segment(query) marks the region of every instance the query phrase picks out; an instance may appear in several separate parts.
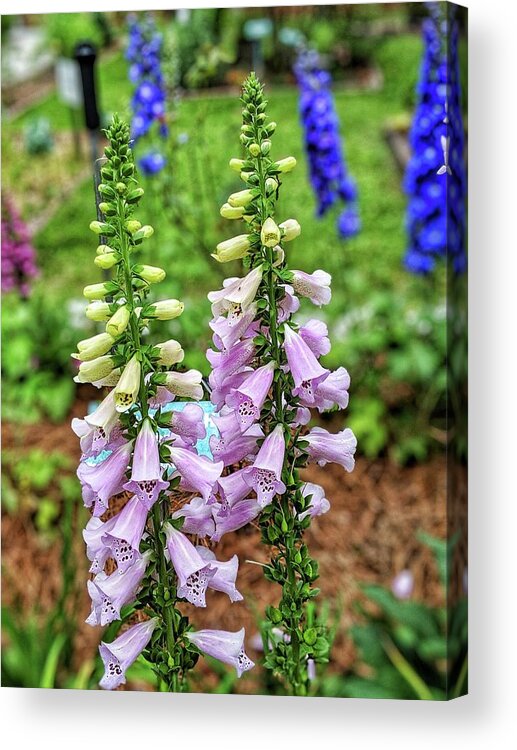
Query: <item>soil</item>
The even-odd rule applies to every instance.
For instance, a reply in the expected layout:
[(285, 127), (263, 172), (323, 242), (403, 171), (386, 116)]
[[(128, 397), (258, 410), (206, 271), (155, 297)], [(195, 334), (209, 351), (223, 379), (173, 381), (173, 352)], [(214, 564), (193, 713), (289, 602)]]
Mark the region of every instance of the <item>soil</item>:
[[(388, 585), (401, 569), (410, 568), (415, 578), (413, 598), (431, 604), (443, 604), (443, 594), (432, 553), (415, 538), (419, 530), (444, 539), (446, 535), (446, 458), (437, 456), (422, 466), (398, 467), (385, 458), (372, 461), (359, 457), (354, 472), (349, 475), (337, 465), (313, 466), (306, 471), (306, 479), (323, 485), (332, 508), (326, 515), (314, 519), (306, 538), (311, 553), (320, 563), (320, 599), (330, 602), (340, 623), (332, 654), (331, 670), (343, 672), (351, 668), (355, 658), (354, 647), (345, 632), (357, 618), (353, 604), (361, 598), (360, 583), (376, 583)], [(58, 594), (60, 578), (60, 551), (58, 543), (46, 544), (36, 532), (30, 512), (4, 515), (2, 529), (3, 605), (13, 605), (27, 613), (36, 607), (43, 613), (50, 609)], [(225, 560), (237, 553), (240, 563), (237, 585), (245, 600), (230, 606), (224, 594), (208, 591), (206, 611), (185, 606), (196, 626), (236, 630), (245, 625), (248, 638), (257, 632), (257, 617), (268, 603), (276, 603), (278, 596), (277, 587), (264, 580), (259, 563), (267, 562), (257, 526), (252, 525), (224, 536), (217, 546), (217, 558)], [(31, 426), (5, 424), (3, 428), (3, 449), (24, 451), (36, 448), (48, 453), (58, 451), (68, 454), (76, 464), (79, 459), (78, 441), (67, 423), (57, 425), (44, 423)], [(75, 550), (77, 587), (82, 593), (73, 614), (79, 623), (75, 658), (78, 665), (93, 655), (101, 634), (83, 623), (90, 609), (85, 584), (88, 566), (80, 533), (77, 527)], [(88, 401), (97, 394), (83, 387), (70, 416), (84, 416)], [(254, 691), (254, 680), (244, 680), (239, 683), (239, 690)], [(250, 646), (250, 657), (260, 658)]]

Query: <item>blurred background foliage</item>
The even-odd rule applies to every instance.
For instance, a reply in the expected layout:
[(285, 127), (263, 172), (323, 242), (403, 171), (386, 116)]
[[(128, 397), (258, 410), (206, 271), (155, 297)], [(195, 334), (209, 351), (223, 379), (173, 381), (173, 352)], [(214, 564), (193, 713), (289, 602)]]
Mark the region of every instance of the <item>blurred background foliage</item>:
[[(166, 197), (151, 177), (141, 179), (146, 191), (139, 219), (156, 227), (150, 250), (155, 263), (169, 269), (162, 293), (185, 301), (185, 314), (160, 332), (182, 340), (186, 353), (185, 365), (209, 372), (204, 353), (209, 343), (207, 292), (240, 268), (217, 268), (209, 253), (216, 243), (232, 234), (232, 226), (219, 216), (219, 207), (242, 183), (227, 167), (229, 158), (241, 155), (239, 85), (253, 65), (265, 76), (270, 117), (278, 123), (273, 147), (276, 157), (294, 155), (299, 163), (294, 174), (285, 179), (280, 195), (279, 218), (298, 218), (303, 234), (289, 247), (293, 266), (308, 271), (323, 267), (332, 274), (333, 303), (316, 314), (327, 322), (334, 347), (326, 359), (330, 367), (346, 366), (353, 378), (348, 413), (329, 417), (354, 429), (362, 457), (413, 466), (443, 454), (446, 437), (446, 348), (445, 273), (442, 268), (431, 278), (416, 278), (403, 270), (405, 197), (401, 189), (402, 166), (386, 140), (387, 129), (395, 127), (405, 136), (411, 119), (422, 51), (420, 28), (424, 3), (369, 4), (356, 6), (229, 9), (202, 9), (154, 14), (158, 27), (172, 43), (173, 82), (169, 141), (170, 180)], [(28, 298), (4, 293), (2, 324), (3, 421), (8, 424), (57, 425), (69, 420), (77, 399), (70, 356), (76, 341), (96, 332), (84, 316), (83, 285), (102, 279), (92, 262), (96, 242), (87, 226), (96, 217), (88, 141), (78, 111), (72, 118), (54, 83), (52, 65), (58, 57), (71, 57), (78, 41), (93, 41), (99, 53), (96, 68), (99, 103), (104, 123), (114, 111), (129, 119), (132, 89), (124, 56), (127, 28), (124, 14), (69, 13), (24, 17), (2, 16), (2, 46), (16, 45), (22, 29), (39, 34), (32, 61), (33, 76), (21, 81), (8, 73), (9, 54), (3, 54), (2, 192), (13, 199), (31, 232), (40, 273)], [(77, 594), (77, 571), (69, 571), (74, 536), (78, 537), (78, 495), (68, 451), (25, 450), (9, 440), (3, 456), (4, 511), (12, 518), (23, 517), (43, 546), (59, 542), (62, 573), (52, 606), (43, 613), (12, 601), (2, 616), (8, 645), (2, 662), (3, 684), (93, 688), (98, 668), (91, 654), (78, 664), (73, 644), (79, 630), (69, 604)], [(442, 605), (398, 601), (385, 587), (365, 586), (356, 624), (348, 630), (359, 660), (345, 675), (334, 672), (320, 680), (321, 695), (416, 698), (444, 696), (445, 590)], [(362, 231), (345, 243), (335, 235), (335, 215), (315, 219), (315, 201), (308, 180), (292, 65), (295, 55), (294, 41), (303, 40), (318, 51), (334, 80), (335, 104), (346, 146), (348, 166), (357, 183)], [(454, 610), (459, 636), (456, 659), (461, 661), (466, 612)], [(149, 682), (149, 671), (141, 660), (133, 668), (134, 685)], [(215, 690), (233, 691), (234, 683), (224, 671)], [(466, 96), (466, 44), (461, 40), (463, 91)], [(51, 66), (40, 71), (38, 56), (51, 54)], [(137, 156), (154, 142), (137, 144)], [(463, 689), (461, 667), (454, 683)], [(301, 317), (315, 313), (302, 305)]]

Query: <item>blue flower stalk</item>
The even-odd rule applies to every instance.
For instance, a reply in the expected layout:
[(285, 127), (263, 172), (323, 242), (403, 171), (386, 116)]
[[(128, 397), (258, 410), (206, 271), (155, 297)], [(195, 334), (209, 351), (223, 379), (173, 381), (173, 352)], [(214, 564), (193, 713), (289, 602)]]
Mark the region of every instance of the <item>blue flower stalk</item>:
[(461, 108), (461, 93), (458, 51), (458, 28), (456, 20), (443, 17), (436, 3), (429, 3), (431, 14), (423, 23), (424, 52), (417, 92), (418, 100), (410, 135), (412, 154), (406, 170), (404, 188), (408, 196), (406, 223), (408, 244), (404, 261), (406, 268), (413, 273), (424, 275), (432, 272), (438, 258), (448, 258), (455, 273), (462, 273), (466, 267), (466, 205), (467, 183), (464, 148), (464, 132)]
[[(195, 632), (181, 608), (183, 602), (205, 608), (207, 588), (225, 593), (232, 603), (242, 598), (236, 588), (237, 558), (219, 563), (207, 545), (195, 546), (198, 526), (183, 507), (193, 494), (198, 516), (211, 516), (214, 492), (225, 464), (197, 454), (196, 442), (206, 436), (202, 409), (196, 404), (186, 404), (182, 411), (170, 413), (162, 407), (175, 398), (199, 400), (203, 397), (200, 372), (181, 370), (184, 353), (180, 343), (172, 339), (154, 345), (145, 343), (145, 331), (157, 321), (172, 320), (183, 313), (183, 304), (175, 299), (152, 300), (152, 288), (166, 276), (162, 268), (141, 263), (138, 257), (142, 243), (153, 235), (152, 226), (142, 226), (133, 214), (144, 192), (136, 181), (133, 155), (129, 145), (129, 127), (115, 116), (107, 132), (106, 163), (101, 167), (100, 208), (105, 220), (91, 222), (90, 229), (108, 242), (97, 247), (95, 266), (114, 269), (113, 280), (87, 285), (83, 294), (89, 301), (86, 317), (103, 324), (104, 331), (78, 343), (74, 358), (81, 363), (75, 381), (111, 388), (94, 412), (71, 424), (81, 443), (82, 457), (77, 473), (81, 483), (83, 502), (93, 513), (83, 533), (92, 576), (88, 583), (92, 609), (87, 621), (91, 626), (104, 626), (120, 620), (121, 634), (111, 643), (101, 643), (100, 652), (106, 670), (100, 686), (113, 690), (124, 683), (127, 668), (143, 653), (166, 690), (181, 691), (202, 650), (235, 666), (239, 675), (254, 666), (243, 651), (243, 632), (206, 635), (206, 631)], [(214, 637), (219, 638), (219, 648), (214, 647)]]
[(357, 204), (357, 190), (355, 182), (347, 170), (338, 117), (335, 107), (331, 86), (331, 77), (329, 73), (321, 69), (318, 54), (313, 50), (304, 50), (299, 55), (293, 68), (300, 91), (299, 109), (304, 133), (305, 149), (308, 161), (310, 181), (318, 202), (317, 217), (323, 216), (338, 202), (344, 203), (344, 207), (337, 219), (338, 234), (343, 238), (350, 238), (360, 231), (360, 222)]
[[(131, 102), (132, 113), (131, 132), (132, 138), (136, 141), (148, 134), (156, 122), (159, 136), (165, 139), (168, 135), (168, 128), (166, 116), (166, 89), (161, 67), (161, 59), (163, 42), (162, 35), (157, 31), (153, 18), (149, 15), (140, 21), (134, 15), (130, 15), (128, 20), (129, 36), (126, 58), (130, 62), (129, 73), (129, 80), (136, 85)], [(153, 175), (165, 168), (166, 160), (159, 149), (152, 149), (140, 158), (138, 164), (144, 174)]]
[(346, 471), (353, 471), (356, 439), (349, 427), (334, 435), (319, 427), (308, 428), (312, 409), (322, 412), (347, 406), (350, 378), (344, 366), (332, 372), (320, 364), (319, 358), (330, 351), (327, 326), (315, 318), (299, 326), (293, 316), (300, 307), (300, 298), (306, 298), (319, 307), (331, 301), (330, 275), (321, 269), (309, 273), (289, 267), (287, 246), (302, 232), (295, 218), (275, 223), (276, 203), (283, 180), (297, 165), (293, 156), (275, 160), (272, 155), (272, 140), (277, 124), (268, 120), (267, 104), (261, 83), (252, 72), (243, 85), (241, 142), (246, 152), (245, 159), (231, 159), (230, 165), (242, 178), (245, 188), (230, 195), (219, 212), (225, 219), (244, 222), (244, 232), (219, 243), (213, 256), (221, 264), (242, 258), (247, 271), (245, 277), (228, 279), (221, 289), (210, 293), (214, 349), (209, 350), (211, 398), (218, 411), (219, 436), (210, 439), (213, 455), (224, 462), (227, 472), (219, 480), (218, 502), (212, 505), (216, 539), (258, 517), (265, 549), (270, 560), (262, 566), (267, 579), (279, 585), (279, 600), (267, 608), (262, 631), (265, 653), (264, 663), (293, 695), (308, 695), (316, 666), (328, 662), (329, 640), (324, 626), (311, 620), (309, 603), (317, 596), (318, 563), (311, 556), (303, 535), (314, 517), (328, 511), (330, 506), (322, 487), (305, 481), (300, 472), (311, 462), (321, 465), (336, 461)]

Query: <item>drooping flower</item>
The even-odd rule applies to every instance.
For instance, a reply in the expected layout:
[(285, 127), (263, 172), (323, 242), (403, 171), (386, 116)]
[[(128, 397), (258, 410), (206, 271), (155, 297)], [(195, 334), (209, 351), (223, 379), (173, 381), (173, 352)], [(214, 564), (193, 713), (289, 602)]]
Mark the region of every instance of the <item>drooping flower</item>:
[(147, 510), (135, 495), (129, 500), (121, 511), (104, 523), (95, 517), (91, 518), (82, 534), (87, 545), (87, 556), (93, 562), (89, 572), (97, 573), (101, 571), (108, 557), (114, 558), (120, 571), (124, 571), (133, 564), (139, 556), (139, 547), (144, 531), (147, 519)]
[(105, 673), (99, 684), (103, 689), (112, 690), (125, 683), (125, 672), (142, 652), (148, 644), (159, 621), (156, 617), (134, 625), (125, 631), (111, 643), (100, 642), (99, 650), (105, 669)]
[(237, 389), (234, 389), (226, 398), (226, 403), (235, 410), (242, 432), (246, 431), (259, 417), (273, 380), (274, 371), (276, 366), (274, 362), (269, 362), (256, 370), (251, 372)]
[(197, 441), (205, 438), (206, 434), (206, 429), (203, 419), (203, 411), (199, 405), (189, 403), (180, 411), (176, 411), (172, 412), (170, 426), (171, 431), (182, 438), (184, 442), (195, 446)]
[(330, 504), (325, 495), (324, 489), (319, 485), (308, 482), (302, 487), (302, 494), (305, 498), (310, 497), (310, 503), (306, 510), (299, 514), (299, 519), (301, 520), (308, 516), (312, 517), (321, 515), (327, 512), (330, 508)]
[(318, 385), (315, 392), (315, 403), (319, 411), (325, 411), (337, 406), (341, 409), (346, 409), (349, 399), (348, 389), (350, 385), (350, 377), (345, 367), (341, 367), (330, 373), (327, 378)]
[(122, 491), (122, 486), (130, 458), (132, 445), (126, 442), (102, 462), (92, 466), (83, 461), (76, 472), (82, 484), (83, 497), (86, 507), (94, 506), (94, 515), (100, 516), (107, 510), (109, 499), (114, 495)]
[(304, 406), (314, 405), (315, 397), (314, 393), (320, 383), (328, 377), (329, 371), (321, 366), (311, 350), (300, 336), (285, 324), (285, 342), (284, 347), (291, 374), (293, 378), (295, 387), (292, 394), (299, 396)]
[(109, 576), (102, 572), (96, 575), (93, 581), (93, 588), (88, 587), (92, 597), (92, 610), (87, 620), (88, 624), (104, 626), (120, 618), (120, 611), (123, 606), (133, 600), (144, 575), (152, 552), (148, 550), (135, 560), (133, 564), (124, 570), (117, 570)]
[(197, 607), (206, 607), (206, 602), (205, 594), (210, 580), (216, 573), (215, 568), (208, 562), (202, 558), (194, 546), (184, 534), (176, 529), (170, 524), (166, 524), (164, 528), (167, 547), (172, 564), (177, 574), (179, 583), (178, 590), (178, 596), (185, 599)]
[(318, 357), (323, 356), (329, 353), (331, 348), (330, 340), (328, 337), (328, 329), (326, 324), (320, 320), (311, 319), (299, 328), (299, 334), (315, 356)]
[(183, 489), (199, 492), (207, 503), (210, 500), (212, 495), (214, 486), (221, 475), (224, 465), (222, 461), (215, 463), (203, 456), (200, 456), (186, 449), (173, 446), (170, 449), (170, 457), (177, 473), (181, 476), (180, 485)]
[(215, 523), (215, 533), (210, 537), (213, 541), (218, 542), (224, 534), (232, 532), (245, 526), (258, 516), (262, 509), (258, 502), (253, 498), (246, 498), (234, 504), (227, 513), (221, 513), (222, 508), (220, 504), (215, 504), (211, 506)]
[(257, 495), (257, 502), (262, 508), (271, 503), (275, 495), (285, 492), (286, 488), (281, 478), (285, 452), (285, 439), (282, 425), (277, 425), (264, 441), (251, 467), (246, 467), (243, 474), (245, 480), (255, 491)]
[(311, 460), (323, 466), (330, 462), (338, 463), (349, 472), (353, 470), (355, 463), (354, 457), (357, 441), (352, 431), (348, 428), (336, 434), (332, 434), (320, 427), (314, 427), (304, 439), (309, 443), (307, 451)]
[(212, 511), (212, 505), (208, 505), (202, 497), (195, 497), (176, 511), (171, 514), (172, 519), (184, 518), (184, 522), (181, 531), (201, 537), (210, 536), (215, 532), (215, 524)]
[(229, 560), (224, 562), (216, 560), (215, 554), (206, 547), (200, 545), (196, 548), (202, 559), (208, 562), (215, 569), (215, 573), (208, 582), (208, 587), (213, 590), (219, 591), (227, 594), (231, 602), (243, 601), (243, 597), (236, 587), (236, 580), (238, 569), (238, 558), (236, 554)]
[(294, 270), (292, 273), (292, 285), (297, 294), (310, 299), (313, 304), (319, 306), (328, 304), (331, 299), (331, 288), (330, 290), (331, 276), (327, 272), (320, 270), (316, 270), (311, 275), (302, 271)]
[(135, 493), (148, 511), (156, 501), (161, 491), (166, 489), (170, 483), (162, 479), (162, 470), (160, 464), (158, 441), (158, 437), (152, 428), (149, 419), (145, 419), (136, 439), (130, 480), (123, 486), (127, 491)]
[(135, 353), (125, 367), (114, 391), (116, 408), (118, 412), (126, 412), (136, 401), (140, 387), (141, 373), (141, 365)]
[(241, 316), (244, 311), (254, 302), (256, 294), (262, 278), (262, 267), (258, 266), (250, 271), (244, 278), (231, 279), (220, 291), (208, 293), (208, 298), (212, 305), (212, 312), (214, 316), (218, 316), (228, 312), (228, 325), (234, 325)]
[(198, 371), (193, 369), (183, 373), (175, 371), (167, 372), (164, 385), (174, 396), (199, 400), (203, 398), (202, 374)]
[(185, 633), (189, 640), (203, 652), (235, 668), (238, 677), (253, 667), (254, 663), (246, 656), (244, 649), (244, 640), (245, 632), (243, 627), (240, 631), (234, 633), (226, 631), (206, 629), (193, 632), (192, 631)]
[[(90, 453), (96, 453), (105, 448), (109, 440), (114, 427), (118, 424), (118, 416), (115, 406), (114, 392), (110, 391), (95, 411), (88, 415), (82, 420), (77, 419), (72, 420), (72, 427), (78, 436), (81, 437), (81, 447), (83, 454)], [(84, 430), (82, 425), (84, 421)]]

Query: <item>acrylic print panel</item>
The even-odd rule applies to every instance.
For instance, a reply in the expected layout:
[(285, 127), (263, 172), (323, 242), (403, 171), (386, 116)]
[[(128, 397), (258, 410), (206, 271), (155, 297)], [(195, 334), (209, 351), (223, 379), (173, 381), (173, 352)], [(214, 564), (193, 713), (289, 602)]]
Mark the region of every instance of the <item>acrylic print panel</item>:
[(2, 682), (4, 686), (119, 690), (447, 700), (467, 693), (467, 462), (466, 391), (467, 11), (456, 4), (438, 2), (156, 11), (14, 15), (2, 16), (2, 139), (3, 555)]

